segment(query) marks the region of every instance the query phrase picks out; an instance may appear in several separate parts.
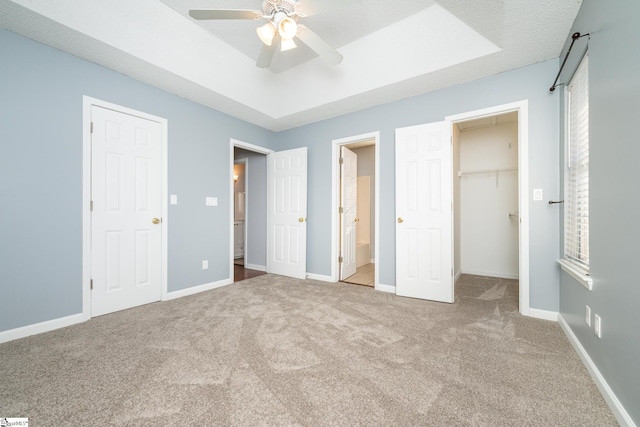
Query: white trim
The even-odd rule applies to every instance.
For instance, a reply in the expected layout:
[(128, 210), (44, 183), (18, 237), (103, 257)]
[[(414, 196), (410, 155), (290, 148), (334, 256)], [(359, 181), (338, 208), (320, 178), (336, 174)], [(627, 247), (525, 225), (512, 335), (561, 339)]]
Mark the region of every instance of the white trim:
[(315, 280), (334, 283), (336, 281), (334, 280), (333, 280), (332, 276), (323, 275), (311, 273), (306, 273), (307, 279)]
[(200, 285), (187, 288), (182, 290), (176, 291), (171, 292), (167, 294), (165, 301), (167, 301), (191, 295), (215, 289), (225, 286), (233, 284), (233, 279), (224, 279), (219, 281), (218, 281)]
[(372, 140), (375, 147), (375, 182), (374, 195), (375, 199), (374, 214), (375, 218), (374, 223), (374, 260), (370, 260), (374, 265), (374, 283), (375, 289), (378, 289), (379, 279), (379, 274), (380, 246), (379, 242), (380, 234), (380, 176), (380, 132), (377, 131), (368, 133), (332, 140), (332, 154), (331, 158), (332, 178), (331, 221), (331, 282), (339, 282), (339, 271), (338, 254), (340, 249), (339, 234), (339, 215), (338, 211), (339, 203), (339, 189), (340, 183), (338, 161), (340, 154), (340, 147), (344, 145), (348, 145), (359, 141)]
[[(235, 162), (234, 151), (235, 147), (265, 155), (272, 154), (274, 150), (253, 144), (230, 138), (229, 153), (229, 176), (230, 180), (229, 191), (229, 196), (230, 204), (229, 211), (230, 215), (229, 230), (229, 280), (234, 281), (234, 257), (235, 253), (234, 248), (234, 193), (233, 166)], [(248, 207), (249, 205), (247, 196), (246, 195), (245, 214), (245, 264), (247, 260), (246, 254), (248, 245), (246, 244), (247, 234)], [(248, 184), (247, 175), (245, 175), (245, 192), (248, 192)], [(247, 265), (244, 266), (248, 269)], [(266, 271), (266, 269), (261, 271)]]
[(464, 113), (449, 116), (445, 118), (450, 128), (455, 122), (495, 115), (518, 110), (518, 146), (519, 210), (520, 216), (519, 239), (519, 310), (521, 315), (530, 316), (529, 277), (529, 202), (528, 198), (529, 192), (529, 123), (528, 100), (524, 100)]
[(90, 210), (91, 188), (91, 107), (95, 106), (134, 116), (159, 123), (162, 127), (161, 144), (162, 156), (161, 167), (162, 171), (161, 196), (162, 215), (161, 232), (161, 293), (160, 300), (164, 300), (168, 292), (168, 254), (167, 233), (169, 220), (167, 203), (168, 183), (168, 120), (164, 118), (87, 96), (83, 96), (83, 195), (82, 218), (82, 294), (83, 308), (82, 315), (84, 320), (91, 319), (91, 297), (90, 287), (91, 265), (91, 214)]
[(375, 290), (383, 292), (386, 292), (395, 294), (396, 292), (396, 287), (391, 285), (387, 285), (378, 283), (375, 287)]
[(595, 383), (612, 412), (621, 426), (636, 427), (636, 425), (609, 385), (606, 380), (593, 361), (562, 315), (563, 314), (559, 314), (558, 321), (565, 334), (584, 364)]
[(84, 315), (84, 313), (81, 313), (42, 322), (0, 332), (0, 343), (7, 342), (38, 334), (47, 332), (77, 324), (85, 322), (87, 320)]
[(459, 270), (459, 271), (455, 273), (454, 278), (454, 286), (456, 283), (459, 279), (462, 274), (463, 274), (461, 270)]
[(531, 308), (530, 307), (528, 316), (534, 318), (545, 320), (554, 321), (558, 321), (558, 316), (559, 316), (558, 312), (551, 311), (533, 308)]
[(577, 266), (577, 265), (566, 259), (558, 259), (557, 261), (560, 265), (563, 271), (564, 271), (571, 276), (577, 281), (590, 291), (592, 291), (593, 287), (593, 279), (582, 269)]
[(266, 272), (266, 266), (251, 264), (247, 264), (245, 258), (245, 263), (244, 267), (247, 269), (249, 269), (259, 271)]

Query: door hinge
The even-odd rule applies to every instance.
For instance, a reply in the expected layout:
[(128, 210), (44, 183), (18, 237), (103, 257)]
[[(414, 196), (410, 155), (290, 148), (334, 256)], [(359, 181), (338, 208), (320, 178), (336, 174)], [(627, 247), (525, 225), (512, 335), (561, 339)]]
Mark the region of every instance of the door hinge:
[(94, 131), (94, 125), (92, 121), (90, 124), (90, 133), (93, 133)]
[(90, 289), (93, 290), (93, 279), (90, 279)]
[(343, 263), (343, 257), (341, 256), (339, 256), (339, 263)]
[(343, 207), (339, 207), (339, 213), (344, 213), (344, 211)]
[(344, 163), (344, 159), (345, 158), (341, 157), (339, 159), (339, 164), (343, 164)]
[(91, 199), (90, 204), (90, 210), (92, 213), (93, 209), (93, 202)]

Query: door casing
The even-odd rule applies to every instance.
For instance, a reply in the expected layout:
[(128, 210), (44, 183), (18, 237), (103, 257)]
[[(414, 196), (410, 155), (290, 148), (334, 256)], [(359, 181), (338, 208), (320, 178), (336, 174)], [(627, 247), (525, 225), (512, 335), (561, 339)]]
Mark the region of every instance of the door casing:
[[(261, 154), (267, 156), (275, 151), (264, 147), (231, 138), (229, 151), (230, 153), (229, 168), (229, 202), (230, 210), (229, 233), (230, 237), (229, 256), (229, 269), (230, 275), (229, 279), (233, 284), (234, 276), (234, 227), (233, 221), (234, 215), (234, 193), (233, 166), (235, 161), (234, 156), (234, 148), (239, 148)], [(249, 196), (247, 193), (245, 208), (245, 264), (247, 261), (247, 252), (248, 250), (246, 229), (248, 230), (249, 215), (250, 203)], [(245, 175), (245, 191), (249, 193), (248, 181)], [(245, 166), (248, 166), (248, 161)], [(256, 265), (251, 268), (256, 268)]]
[(521, 314), (527, 316), (531, 316), (529, 288), (529, 206), (528, 191), (529, 183), (529, 151), (528, 124), (529, 120), (528, 113), (528, 99), (520, 101), (462, 113), (445, 117), (449, 129), (457, 122), (501, 114), (516, 111), (518, 112), (518, 190), (520, 223), (519, 228), (519, 310)]
[(340, 147), (362, 141), (372, 140), (375, 147), (375, 184), (374, 188), (375, 200), (375, 215), (374, 228), (375, 232), (374, 241), (374, 257), (375, 261), (374, 278), (375, 289), (388, 292), (395, 292), (395, 287), (386, 286), (379, 283), (379, 230), (380, 194), (379, 190), (380, 186), (380, 132), (376, 131), (369, 133), (363, 134), (337, 139), (332, 141), (332, 154), (331, 158), (332, 166), (331, 240), (331, 272), (330, 281), (335, 282), (340, 280), (339, 276), (340, 270), (338, 258), (340, 251), (340, 215), (338, 210), (340, 201), (340, 169), (339, 165)]

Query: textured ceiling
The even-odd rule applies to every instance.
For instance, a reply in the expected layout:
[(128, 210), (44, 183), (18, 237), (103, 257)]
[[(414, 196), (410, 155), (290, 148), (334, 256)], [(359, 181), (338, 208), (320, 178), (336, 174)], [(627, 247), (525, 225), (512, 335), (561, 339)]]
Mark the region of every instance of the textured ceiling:
[(337, 11), (301, 18), (301, 22), (323, 38), (344, 56), (343, 63), (334, 67), (327, 66), (304, 46), (277, 56), (271, 70), (256, 68), (255, 62), (261, 47), (255, 31), (262, 21), (195, 21), (188, 16), (188, 10), (220, 8), (261, 9), (261, 0), (1, 0), (0, 5), (0, 26), (51, 46), (266, 128), (277, 131), (305, 124), (558, 57), (582, 0), (405, 0), (399, 1), (365, 0)]

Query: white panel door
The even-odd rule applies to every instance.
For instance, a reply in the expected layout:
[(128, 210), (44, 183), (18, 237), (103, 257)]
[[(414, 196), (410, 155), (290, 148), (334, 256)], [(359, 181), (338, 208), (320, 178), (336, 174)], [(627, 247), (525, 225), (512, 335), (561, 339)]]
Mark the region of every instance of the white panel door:
[(302, 279), (306, 278), (306, 236), (307, 206), (307, 147), (273, 153), (267, 156), (268, 203), (267, 226), (268, 230), (267, 243), (267, 272)]
[(342, 280), (348, 278), (356, 273), (357, 265), (356, 255), (357, 233), (357, 155), (347, 148), (343, 146), (341, 149), (341, 205), (342, 209), (341, 220), (341, 254), (342, 258), (340, 278)]
[(162, 261), (161, 256), (162, 232), (160, 222), (162, 207), (162, 177), (161, 173), (162, 153), (162, 127), (160, 123), (107, 109), (93, 106), (91, 110), (91, 118), (93, 125), (91, 190), (93, 207), (91, 221), (91, 275), (93, 286), (91, 297), (91, 315), (96, 316), (160, 300), (161, 294)]
[(430, 124), (396, 129), (396, 295), (453, 303), (454, 298), (454, 290), (452, 264), (452, 177), (450, 132), (445, 122), (439, 122)]

